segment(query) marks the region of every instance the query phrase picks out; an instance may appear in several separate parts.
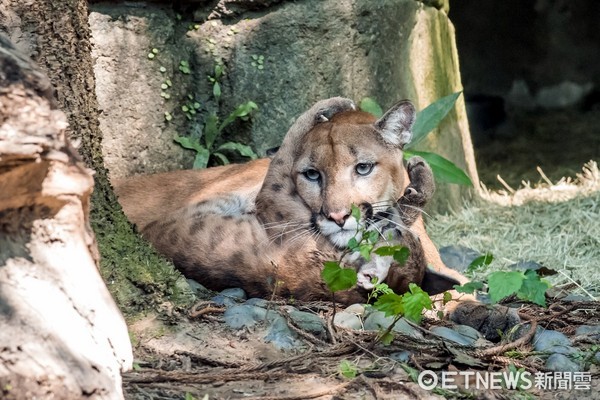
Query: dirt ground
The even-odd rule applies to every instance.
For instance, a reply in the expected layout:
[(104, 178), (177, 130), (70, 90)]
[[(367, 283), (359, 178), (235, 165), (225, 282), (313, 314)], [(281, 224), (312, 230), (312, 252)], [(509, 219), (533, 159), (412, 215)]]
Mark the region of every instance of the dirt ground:
[[(390, 345), (375, 344), (377, 332), (355, 331), (328, 326), (329, 337), (321, 339), (293, 325), (293, 329), (303, 339), (304, 345), (292, 351), (281, 351), (262, 340), (263, 326), (238, 331), (229, 329), (222, 321), (221, 310), (205, 302), (209, 311), (196, 318), (188, 318), (182, 314), (176, 324), (167, 327), (159, 321), (150, 319), (139, 321), (132, 326), (132, 331), (146, 333), (136, 338), (136, 368), (124, 376), (124, 387), (127, 399), (351, 399), (430, 399), (453, 398), (465, 399), (564, 398), (593, 399), (600, 388), (600, 371), (597, 365), (591, 365), (593, 387), (591, 391), (514, 391), (441, 390), (427, 391), (417, 386), (416, 377), (421, 370), (451, 371), (503, 371), (511, 364), (533, 372), (544, 371), (543, 362), (531, 349), (531, 338), (536, 326), (526, 326), (523, 338), (483, 347), (468, 347), (441, 340), (427, 330), (433, 326), (448, 323), (426, 318), (421, 329), (425, 337), (420, 339), (398, 334)], [(522, 321), (533, 321), (538, 326), (572, 335), (579, 324), (600, 325), (600, 305), (596, 302), (552, 302), (548, 309), (519, 303), (512, 299), (507, 302), (518, 307)], [(296, 305), (299, 309), (319, 314), (326, 320), (331, 318), (331, 306), (324, 303)], [(340, 372), (340, 363), (348, 361), (357, 367), (357, 377), (345, 378)], [(412, 354), (407, 362), (394, 361), (393, 353), (408, 349)], [(597, 344), (594, 340), (583, 338), (577, 344), (579, 349), (588, 349)], [(274, 308), (283, 304), (273, 303)]]

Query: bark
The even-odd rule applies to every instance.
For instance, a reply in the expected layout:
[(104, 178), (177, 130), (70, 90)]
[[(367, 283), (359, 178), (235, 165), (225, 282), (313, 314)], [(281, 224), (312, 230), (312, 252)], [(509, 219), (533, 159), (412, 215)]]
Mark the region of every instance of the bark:
[(189, 287), (171, 264), (158, 255), (133, 229), (122, 212), (110, 184), (102, 155), (102, 134), (99, 127), (98, 110), (92, 61), (87, 2), (83, 0), (6, 0), (0, 3), (0, 31), (4, 31), (48, 76), (55, 90), (54, 96), (59, 106), (67, 115), (69, 126), (69, 136), (80, 142), (79, 151), (86, 165), (94, 170), (95, 189), (91, 196), (91, 225), (98, 241), (101, 273), (122, 311), (128, 316), (154, 308), (170, 299), (177, 305), (187, 305), (193, 298)]
[(74, 398), (111, 399), (122, 398), (120, 370), (130, 368), (132, 361), (131, 347), (125, 322), (102, 280), (97, 268), (96, 245), (88, 218), (90, 196), (93, 186), (92, 171), (87, 168), (70, 144), (66, 134), (67, 120), (51, 96), (51, 83), (9, 44), (4, 38), (0, 38), (0, 327), (0, 397), (8, 399), (43, 398)]

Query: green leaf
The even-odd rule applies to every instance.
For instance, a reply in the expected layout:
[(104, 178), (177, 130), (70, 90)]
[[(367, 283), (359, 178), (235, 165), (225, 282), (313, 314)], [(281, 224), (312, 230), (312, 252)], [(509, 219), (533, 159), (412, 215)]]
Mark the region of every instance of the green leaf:
[(542, 281), (536, 271), (532, 270), (526, 270), (524, 279), (521, 288), (518, 290), (517, 295), (520, 299), (530, 301), (546, 308), (546, 300), (545, 295), (546, 291), (551, 285), (543, 279)]
[(370, 261), (371, 257), (371, 253), (373, 249), (373, 244), (364, 243), (359, 246), (359, 252), (363, 258), (367, 261)]
[(193, 167), (195, 169), (202, 169), (207, 167), (210, 155), (210, 154), (209, 150), (203, 147), (202, 147), (200, 151), (197, 152), (194, 162)]
[(202, 147), (198, 141), (198, 140), (194, 138), (176, 135), (173, 140), (183, 147), (187, 149), (199, 151), (201, 151)]
[(344, 360), (340, 362), (339, 368), (340, 372), (343, 376), (347, 378), (352, 379), (356, 377), (358, 373), (358, 369), (356, 365), (350, 361)]
[(381, 335), (379, 339), (382, 344), (386, 345), (386, 346), (391, 344), (394, 339), (394, 335), (392, 332), (388, 332)]
[(367, 112), (373, 115), (378, 118), (382, 116), (383, 112), (379, 104), (373, 99), (369, 97), (366, 97), (361, 100), (359, 107), (361, 111)]
[(393, 246), (381, 246), (374, 250), (374, 253), (380, 256), (393, 256), (396, 251), (400, 250), (403, 246), (397, 245)]
[(393, 254), (393, 257), (396, 262), (402, 266), (404, 266), (406, 263), (410, 254), (410, 250), (406, 247), (402, 247)]
[(258, 109), (258, 107), (253, 101), (249, 101), (242, 104), (237, 107), (223, 122), (219, 128), (219, 131), (221, 131), (227, 126), (238, 118), (242, 118), (247, 116), (254, 111)]
[(221, 94), (221, 90), (220, 85), (218, 82), (215, 82), (213, 86), (213, 94), (216, 99), (220, 98)]
[(223, 154), (218, 152), (213, 152), (212, 155), (218, 158), (220, 161), (222, 165), (226, 165), (230, 164), (230, 162), (228, 158), (224, 155)]
[(443, 298), (442, 305), (445, 305), (452, 300), (452, 295), (451, 293), (446, 291), (446, 292), (443, 293)]
[(206, 117), (204, 126), (203, 133), (205, 144), (207, 149), (212, 149), (215, 140), (220, 132), (217, 127), (218, 123), (218, 117), (215, 113), (211, 113)]
[(330, 261), (324, 262), (324, 268), (321, 273), (321, 277), (332, 292), (349, 289), (356, 285), (357, 279), (357, 273), (352, 269), (341, 268), (338, 262)]
[(384, 312), (386, 317), (391, 316), (402, 315), (404, 312), (404, 304), (402, 300), (403, 296), (392, 293), (381, 295), (373, 305), (374, 308), (379, 311)]
[(237, 151), (241, 155), (253, 159), (257, 159), (258, 155), (253, 151), (251, 147), (237, 142), (227, 142), (219, 146), (217, 150), (228, 150)]
[(361, 215), (361, 211), (359, 207), (353, 204), (351, 206), (351, 216), (355, 218), (358, 221), (360, 221)]
[(455, 285), (453, 286), (455, 290), (459, 293), (471, 294), (475, 292), (476, 290), (480, 290), (484, 287), (482, 282), (475, 281), (471, 281), (463, 285)]
[(473, 260), (469, 265), (466, 271), (468, 273), (470, 273), (482, 267), (489, 266), (493, 260), (494, 258), (492, 254), (490, 253), (486, 253), (486, 254), (478, 257)]
[(222, 75), (223, 71), (223, 66), (219, 64), (215, 65), (215, 79), (219, 79)]
[(417, 285), (413, 283), (409, 283), (409, 291), (403, 295), (402, 302), (404, 306), (404, 317), (413, 321), (418, 324), (422, 318), (423, 309), (432, 309), (432, 301), (428, 294)]
[(415, 123), (412, 130), (413, 132), (413, 137), (407, 148), (410, 148), (414, 146), (422, 140), (434, 129), (435, 129), (446, 116), (454, 107), (456, 101), (462, 92), (457, 92), (439, 99), (421, 111), (417, 114)]
[(409, 159), (413, 156), (419, 156), (426, 160), (430, 166), (437, 181), (442, 182), (460, 184), (469, 186), (473, 186), (472, 181), (464, 171), (457, 167), (454, 163), (435, 153), (420, 151), (404, 151), (404, 158)]
[(377, 243), (377, 242), (379, 238), (379, 232), (375, 230), (373, 231), (371, 231), (365, 232), (366, 239), (368, 243), (373, 244)]
[(521, 287), (525, 278), (524, 274), (522, 272), (514, 271), (508, 272), (498, 271), (489, 275), (488, 280), (488, 291), (491, 301), (495, 303), (510, 295), (517, 293)]
[(355, 251), (356, 251), (359, 245), (358, 240), (354, 237), (352, 237), (348, 242), (347, 246), (350, 250)]

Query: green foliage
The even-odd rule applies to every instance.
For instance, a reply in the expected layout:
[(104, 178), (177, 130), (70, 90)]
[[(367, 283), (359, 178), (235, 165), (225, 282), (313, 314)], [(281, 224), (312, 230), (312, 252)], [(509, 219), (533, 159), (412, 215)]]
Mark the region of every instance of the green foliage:
[[(444, 97), (434, 102), (424, 109), (417, 113), (416, 119), (413, 129), (413, 139), (405, 148), (410, 149), (425, 138), (427, 135), (435, 129), (453, 108), (461, 92), (457, 92)], [(412, 150), (414, 151), (404, 151), (404, 158), (409, 159), (414, 156), (420, 156), (426, 160), (431, 167), (437, 181), (442, 182), (473, 186), (472, 182), (466, 173), (450, 161), (436, 153)], [(374, 99), (365, 96), (360, 103), (360, 109), (370, 113), (379, 118), (383, 113), (382, 109)]]
[(476, 258), (471, 262), (467, 268), (466, 272), (471, 273), (476, 270), (480, 268), (489, 266), (493, 260), (494, 258), (492, 254), (491, 253), (487, 253), (484, 255), (480, 256)]
[(395, 316), (402, 315), (406, 318), (418, 323), (421, 321), (423, 311), (427, 309), (431, 310), (433, 306), (432, 302), (428, 294), (422, 290), (419, 286), (413, 283), (410, 283), (408, 292), (402, 295), (391, 293), (385, 294), (380, 297), (374, 305), (375, 310), (384, 312), (386, 316)]
[(358, 374), (358, 369), (357, 365), (347, 360), (342, 360), (339, 366), (339, 370), (341, 374), (345, 377), (349, 379), (351, 379), (355, 378)]
[(259, 70), (263, 70), (264, 68), (264, 55), (252, 55), (251, 58), (252, 58), (251, 65)]
[(356, 285), (357, 281), (357, 273), (353, 269), (347, 268), (342, 268), (338, 262), (334, 261), (328, 261), (324, 263), (324, 268), (321, 273), (321, 277), (328, 287), (334, 293), (338, 291), (349, 289)]
[[(519, 299), (532, 302), (545, 307), (546, 305), (545, 294), (550, 285), (547, 281), (541, 279), (535, 270), (526, 270), (525, 272), (519, 271), (499, 271), (491, 273), (488, 277), (487, 281), (488, 291), (491, 301), (495, 303), (511, 295), (516, 295)], [(460, 293), (473, 293), (477, 290), (482, 290), (485, 285), (481, 282), (472, 281), (461, 286), (454, 286), (455, 290)]]

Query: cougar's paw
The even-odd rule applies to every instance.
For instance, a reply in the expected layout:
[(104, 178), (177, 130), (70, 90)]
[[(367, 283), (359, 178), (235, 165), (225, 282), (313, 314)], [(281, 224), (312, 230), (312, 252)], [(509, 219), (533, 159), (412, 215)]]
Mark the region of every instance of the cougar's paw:
[(425, 160), (417, 155), (408, 160), (406, 168), (410, 180), (410, 184), (406, 189), (401, 202), (407, 204), (423, 205), (431, 199), (435, 191), (435, 184), (432, 170)]
[(316, 103), (312, 108), (315, 112), (315, 119), (317, 123), (322, 122), (326, 122), (330, 120), (335, 114), (346, 111), (352, 111), (357, 109), (353, 101), (349, 99), (340, 97), (333, 97), (333, 98), (322, 100)]
[(454, 310), (450, 313), (450, 319), (456, 323), (470, 326), (476, 329), (483, 334), (485, 338), (491, 341), (499, 341), (501, 333), (506, 332), (521, 321), (516, 310), (500, 305), (487, 305), (473, 301), (459, 302)]

